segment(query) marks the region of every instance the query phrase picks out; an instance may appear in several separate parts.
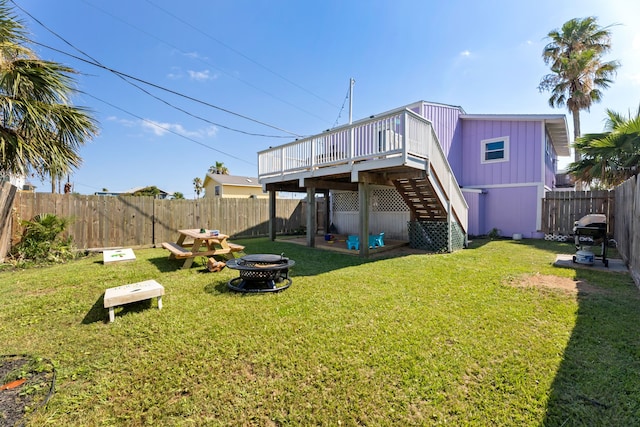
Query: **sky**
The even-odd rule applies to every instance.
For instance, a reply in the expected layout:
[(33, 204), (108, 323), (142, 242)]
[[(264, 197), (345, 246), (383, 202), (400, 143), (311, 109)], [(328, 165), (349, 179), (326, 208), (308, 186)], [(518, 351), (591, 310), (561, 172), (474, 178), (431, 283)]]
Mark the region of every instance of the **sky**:
[[(542, 0), (525, 2), (509, 0), (349, 0), (190, 0), (177, 2), (166, 0), (13, 0), (8, 2), (27, 29), (39, 58), (58, 62), (76, 69), (74, 105), (88, 108), (100, 127), (98, 135), (80, 148), (83, 164), (68, 177), (76, 193), (89, 194), (106, 189), (116, 191), (153, 185), (167, 192), (182, 192), (186, 198), (195, 198), (193, 178), (204, 179), (209, 167), (221, 161), (233, 175), (258, 177), (257, 152), (348, 123), (349, 115), (348, 84), (353, 77), (352, 113), (353, 121), (422, 100), (459, 106), (468, 114), (566, 114), (571, 138), (572, 120), (567, 110), (548, 106), (549, 92), (538, 92), (539, 80), (550, 71), (541, 58), (547, 34), (570, 19), (595, 16), (602, 27), (611, 25), (612, 51), (603, 59), (621, 62), (614, 84), (604, 92), (603, 102), (580, 114), (582, 134), (603, 131), (606, 108), (626, 114), (640, 107), (640, 1), (634, 0)], [(51, 191), (51, 184), (31, 178), (38, 191)], [(572, 159), (560, 159), (561, 167)]]

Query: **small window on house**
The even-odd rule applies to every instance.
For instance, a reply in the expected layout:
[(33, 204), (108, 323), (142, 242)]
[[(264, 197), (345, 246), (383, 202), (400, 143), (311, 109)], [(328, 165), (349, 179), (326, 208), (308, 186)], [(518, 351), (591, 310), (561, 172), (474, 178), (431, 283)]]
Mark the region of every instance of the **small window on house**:
[(216, 196), (220, 196), (221, 194), (221, 187), (219, 186), (215, 186), (214, 189), (214, 195)]
[(509, 161), (509, 137), (498, 138), (483, 140), (481, 142), (481, 163), (487, 163), (504, 162)]

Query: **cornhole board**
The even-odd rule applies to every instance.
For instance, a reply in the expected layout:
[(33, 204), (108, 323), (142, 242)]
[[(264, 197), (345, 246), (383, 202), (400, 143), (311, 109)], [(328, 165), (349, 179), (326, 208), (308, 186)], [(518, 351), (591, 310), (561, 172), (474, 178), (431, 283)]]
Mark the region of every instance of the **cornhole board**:
[(164, 287), (154, 280), (146, 280), (146, 281), (109, 288), (105, 291), (104, 300), (104, 308), (109, 309), (109, 321), (113, 322), (115, 318), (114, 308), (125, 304), (140, 301), (157, 297), (158, 310), (162, 310), (162, 295), (164, 295)]
[(107, 264), (115, 262), (128, 261), (132, 261), (136, 259), (134, 252), (130, 247), (125, 249), (104, 250), (103, 255), (103, 263)]

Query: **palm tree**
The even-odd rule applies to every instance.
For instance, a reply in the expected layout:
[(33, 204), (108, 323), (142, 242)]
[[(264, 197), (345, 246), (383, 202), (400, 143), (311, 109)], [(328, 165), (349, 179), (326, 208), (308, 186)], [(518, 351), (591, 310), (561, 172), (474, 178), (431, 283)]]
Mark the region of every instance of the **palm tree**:
[[(551, 73), (544, 76), (537, 88), (541, 91), (550, 91), (549, 105), (554, 108), (566, 106), (572, 114), (575, 140), (580, 137), (580, 110), (588, 110), (592, 104), (600, 101), (602, 97), (602, 89), (608, 88), (619, 66), (617, 61), (602, 62), (602, 56), (611, 49), (611, 35), (608, 27), (599, 27), (594, 16), (581, 19), (577, 18), (569, 20), (559, 29), (553, 30), (547, 34), (551, 42), (545, 46), (542, 56), (545, 64), (550, 65)], [(575, 161), (579, 161), (579, 154), (576, 150)]]
[(0, 1), (0, 115), (0, 169), (6, 172), (22, 175), (32, 171), (42, 178), (49, 176), (53, 182), (69, 174), (72, 168), (80, 167), (81, 161), (78, 151), (81, 146), (97, 133), (96, 123), (87, 109), (70, 105), (70, 97), (76, 92), (72, 75), (75, 70), (57, 63), (38, 59), (34, 52), (23, 45), (29, 42), (23, 25), (12, 13), (5, 1)]
[(229, 169), (225, 166), (224, 166), (223, 162), (216, 162), (215, 166), (210, 166), (209, 170), (208, 168), (208, 173), (213, 174), (229, 174)]
[(196, 198), (199, 198), (199, 196), (201, 193), (203, 189), (203, 184), (201, 178), (197, 177), (193, 179), (193, 181), (194, 189), (196, 194)]
[(577, 151), (582, 155), (579, 160), (569, 165), (569, 171), (575, 178), (590, 184), (594, 182), (596, 187), (611, 188), (621, 183), (632, 176), (637, 175), (640, 167), (640, 106), (634, 117), (630, 112), (628, 119), (612, 110), (607, 110), (606, 130), (602, 133), (594, 134), (587, 134), (577, 140), (575, 146)]

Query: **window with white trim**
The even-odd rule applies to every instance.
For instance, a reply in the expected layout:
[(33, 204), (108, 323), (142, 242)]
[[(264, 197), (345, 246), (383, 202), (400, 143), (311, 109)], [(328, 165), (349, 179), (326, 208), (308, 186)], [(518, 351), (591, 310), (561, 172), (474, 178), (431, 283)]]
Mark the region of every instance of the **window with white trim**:
[(481, 164), (503, 162), (509, 161), (509, 136), (483, 140), (481, 142)]

